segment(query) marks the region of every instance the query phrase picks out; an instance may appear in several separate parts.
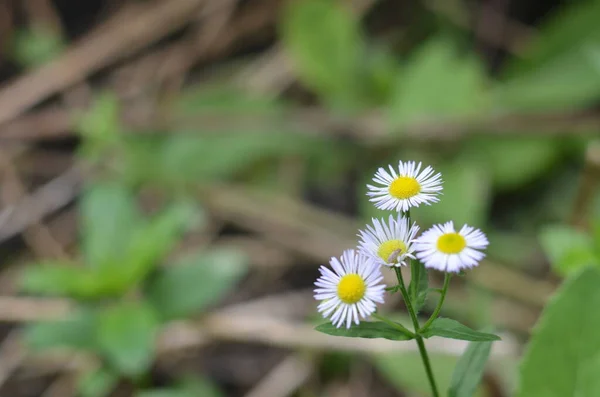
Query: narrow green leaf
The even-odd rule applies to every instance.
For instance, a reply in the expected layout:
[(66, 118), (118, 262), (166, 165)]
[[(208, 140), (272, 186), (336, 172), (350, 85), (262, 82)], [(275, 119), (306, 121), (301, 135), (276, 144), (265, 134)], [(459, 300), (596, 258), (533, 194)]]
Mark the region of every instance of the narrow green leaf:
[(222, 298), (244, 276), (247, 268), (246, 258), (237, 251), (222, 250), (209, 252), (199, 252), (186, 256), (176, 263), (160, 271), (148, 284), (146, 290), (147, 297), (164, 319), (173, 319), (187, 316), (200, 311)]
[(25, 339), (28, 346), (36, 350), (41, 350), (51, 348), (66, 348), (79, 349), (91, 351), (96, 347), (95, 340), (96, 318), (94, 313), (90, 311), (82, 311), (72, 314), (67, 320), (38, 322), (27, 326), (25, 333)]
[(483, 376), (485, 369), (485, 365), (491, 351), (492, 342), (471, 342), (458, 361), (455, 367), (448, 393), (448, 397), (472, 397), (476, 392)]
[(155, 338), (159, 324), (155, 313), (151, 307), (143, 303), (127, 302), (104, 309), (99, 315), (98, 321), (97, 340), (109, 363), (115, 368), (127, 376), (137, 376), (145, 372), (152, 362), (154, 355)]
[(591, 236), (565, 225), (552, 225), (544, 228), (540, 234), (540, 241), (545, 252), (554, 268), (563, 275), (578, 271), (582, 268), (589, 266), (600, 266), (600, 259), (594, 250)]
[(458, 322), (458, 321), (447, 318), (438, 318), (432, 322), (430, 327), (420, 333), (425, 337), (429, 338), (433, 336), (445, 337), (446, 338), (470, 341), (490, 341), (501, 340), (498, 336), (493, 334), (476, 331)]
[(519, 391), (516, 397), (553, 397), (576, 396), (600, 396), (600, 378), (597, 371), (600, 366), (600, 339), (597, 334), (600, 327), (600, 313), (597, 309), (600, 305), (600, 272), (594, 268), (588, 268), (576, 274), (571, 275), (555, 294), (542, 313), (522, 360)]
[(184, 231), (192, 225), (199, 225), (201, 221), (201, 213), (191, 204), (182, 202), (175, 204), (158, 214), (137, 231), (132, 237), (126, 252), (121, 260), (108, 267), (105, 273), (106, 277), (121, 279), (124, 288), (131, 286), (144, 278), (173, 248)]
[(546, 64), (557, 57), (581, 47), (584, 43), (600, 39), (600, 31), (598, 27), (598, 20), (600, 16), (600, 4), (596, 1), (574, 2), (564, 3), (562, 8), (558, 8), (547, 18), (542, 22), (536, 35), (536, 39), (531, 41), (528, 46), (525, 57), (513, 57), (507, 70), (513, 75), (531, 70)]
[(122, 260), (133, 234), (140, 226), (141, 218), (133, 194), (123, 186), (115, 183), (95, 184), (88, 188), (84, 194), (81, 209), (83, 236), (83, 252), (87, 264), (95, 268), (101, 268)]
[(421, 262), (416, 260), (411, 260), (411, 280), (409, 286), (409, 294), (411, 298), (414, 310), (418, 313), (426, 302), (429, 287), (427, 270)]
[(301, 80), (308, 86), (313, 89), (332, 105), (347, 108), (352, 106), (361, 99), (360, 90), (360, 73), (361, 57), (364, 51), (363, 44), (358, 22), (353, 14), (340, 3), (326, 0), (309, 0), (298, 2), (291, 2), (283, 17), (282, 35), (284, 46), (292, 61), (295, 70)]
[(26, 292), (45, 295), (56, 296), (67, 296), (80, 299), (95, 298), (110, 294), (109, 290), (97, 276), (89, 269), (61, 263), (45, 262), (26, 268), (21, 276), (20, 283), (20, 288)]
[(350, 328), (340, 327), (342, 328), (336, 328), (333, 324), (329, 323), (322, 324), (316, 327), (315, 330), (329, 335), (338, 336), (364, 338), (374, 339), (375, 338), (380, 338), (399, 341), (413, 339), (401, 332), (401, 331), (383, 322), (362, 322), (358, 325), (353, 324)]
[(217, 386), (207, 379), (201, 378), (192, 378), (183, 382), (175, 388), (168, 388), (145, 391), (137, 394), (136, 397), (224, 397), (224, 395), (217, 387)]
[(105, 397), (109, 395), (117, 385), (119, 380), (119, 375), (103, 367), (85, 374), (80, 380), (77, 386), (81, 397)]

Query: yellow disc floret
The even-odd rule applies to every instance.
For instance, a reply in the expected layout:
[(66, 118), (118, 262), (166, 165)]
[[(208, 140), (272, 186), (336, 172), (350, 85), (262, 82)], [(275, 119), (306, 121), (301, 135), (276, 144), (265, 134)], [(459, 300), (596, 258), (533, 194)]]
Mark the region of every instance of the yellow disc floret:
[(402, 176), (397, 178), (389, 185), (389, 191), (390, 195), (398, 199), (407, 199), (412, 197), (420, 193), (421, 187), (419, 183), (415, 178)]
[(377, 254), (382, 259), (387, 263), (394, 262), (397, 256), (405, 252), (406, 250), (406, 245), (403, 241), (399, 240), (390, 240), (383, 243), (379, 246)]
[(456, 254), (461, 252), (466, 246), (466, 241), (464, 237), (458, 233), (453, 232), (444, 234), (438, 238), (437, 245), (438, 250), (444, 253), (449, 254)]
[(357, 274), (347, 274), (341, 278), (337, 287), (337, 292), (339, 299), (343, 302), (347, 304), (354, 304), (360, 301), (364, 297), (366, 289), (366, 285), (362, 277)]

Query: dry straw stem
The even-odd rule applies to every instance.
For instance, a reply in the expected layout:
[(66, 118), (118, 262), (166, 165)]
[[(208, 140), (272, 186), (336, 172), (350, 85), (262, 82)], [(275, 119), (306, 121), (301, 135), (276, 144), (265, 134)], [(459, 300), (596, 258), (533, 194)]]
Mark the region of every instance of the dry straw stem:
[(182, 27), (195, 15), (194, 11), (202, 4), (203, 0), (174, 0), (170, 1), (154, 1), (146, 3), (134, 3), (126, 5), (122, 10), (101, 25), (82, 40), (74, 44), (60, 57), (8, 83), (0, 92), (0, 124), (10, 120), (52, 95), (62, 91), (82, 81), (89, 75), (100, 70), (126, 55), (130, 54)]

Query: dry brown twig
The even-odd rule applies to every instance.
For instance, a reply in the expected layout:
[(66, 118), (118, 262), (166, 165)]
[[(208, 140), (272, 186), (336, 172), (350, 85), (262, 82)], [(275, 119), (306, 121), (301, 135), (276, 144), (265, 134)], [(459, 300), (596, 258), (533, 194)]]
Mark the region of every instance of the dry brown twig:
[(130, 54), (180, 28), (194, 16), (194, 12), (203, 0), (173, 0), (168, 2), (162, 1), (130, 4), (96, 29), (82, 40), (75, 44), (57, 59), (5, 85), (0, 92), (0, 124), (9, 121), (50, 96), (64, 90), (126, 55)]
[[(43, 225), (39, 219), (29, 225), (23, 232), (24, 239), (27, 244), (39, 258), (45, 258), (66, 259), (67, 255), (62, 247), (54, 238), (46, 226)], [(25, 188), (12, 162), (4, 152), (0, 151), (0, 171), (3, 171), (4, 176), (3, 180), (4, 184), (3, 195), (3, 201), (6, 206), (12, 206), (19, 202), (26, 194)]]

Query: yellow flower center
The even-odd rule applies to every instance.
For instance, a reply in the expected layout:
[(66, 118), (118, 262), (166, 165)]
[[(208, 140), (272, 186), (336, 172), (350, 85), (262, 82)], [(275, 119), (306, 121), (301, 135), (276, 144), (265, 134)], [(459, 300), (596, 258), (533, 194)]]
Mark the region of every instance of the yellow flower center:
[(389, 186), (389, 191), (390, 195), (396, 198), (401, 199), (407, 199), (412, 197), (416, 195), (421, 192), (421, 187), (418, 181), (414, 178), (401, 176), (396, 178)]
[(347, 304), (353, 304), (358, 302), (364, 297), (366, 290), (366, 285), (362, 277), (357, 274), (348, 274), (342, 277), (337, 287), (337, 292), (339, 299), (343, 302)]
[(386, 263), (395, 262), (398, 255), (404, 253), (406, 250), (406, 246), (404, 242), (400, 240), (390, 240), (385, 242), (380, 245), (377, 253), (379, 257), (383, 259)]
[(454, 233), (447, 233), (439, 237), (437, 242), (437, 246), (438, 250), (444, 253), (449, 254), (453, 254), (460, 253), (466, 246), (466, 241), (464, 237), (458, 233), (452, 232)]

